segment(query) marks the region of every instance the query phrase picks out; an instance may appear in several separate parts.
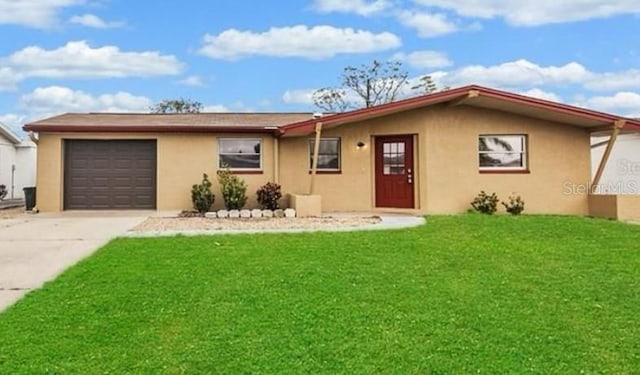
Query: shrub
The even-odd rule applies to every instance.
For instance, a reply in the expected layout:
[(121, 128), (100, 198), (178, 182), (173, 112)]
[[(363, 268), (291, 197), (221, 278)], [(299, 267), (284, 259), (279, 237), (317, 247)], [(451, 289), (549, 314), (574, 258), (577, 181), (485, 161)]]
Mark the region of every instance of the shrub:
[(245, 205), (247, 200), (246, 191), (247, 187), (245, 182), (237, 176), (231, 173), (227, 166), (226, 168), (218, 170), (218, 179), (226, 209), (229, 210), (241, 210)]
[(507, 212), (513, 215), (517, 215), (521, 214), (524, 210), (524, 206), (525, 204), (521, 197), (518, 195), (512, 195), (510, 196), (509, 197), (509, 202), (501, 202), (502, 204), (505, 208)]
[(212, 184), (209, 180), (207, 174), (203, 174), (203, 179), (201, 184), (193, 184), (191, 192), (191, 197), (194, 207), (197, 211), (201, 213), (205, 213), (209, 211), (215, 200), (215, 196), (211, 190)]
[(492, 195), (486, 195), (485, 191), (481, 191), (475, 199), (470, 203), (473, 209), (481, 213), (491, 215), (497, 211), (497, 205), (499, 200), (495, 193), (490, 194)]
[(260, 205), (265, 209), (274, 210), (279, 208), (278, 200), (282, 197), (281, 190), (281, 186), (278, 184), (270, 182), (260, 187), (256, 192), (257, 196), (257, 200)]
[(4, 199), (7, 195), (8, 194), (8, 190), (6, 189), (6, 185), (2, 184), (0, 184), (0, 201)]

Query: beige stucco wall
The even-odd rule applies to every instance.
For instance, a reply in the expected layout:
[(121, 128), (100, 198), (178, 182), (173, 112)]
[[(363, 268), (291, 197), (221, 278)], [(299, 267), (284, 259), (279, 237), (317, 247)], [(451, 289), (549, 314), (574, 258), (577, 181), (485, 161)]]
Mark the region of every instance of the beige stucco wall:
[[(373, 137), (377, 135), (415, 134), (414, 150), (416, 205), (417, 212), (433, 214), (465, 212), (469, 207), (469, 203), (479, 191), (495, 192), (505, 201), (511, 193), (520, 194), (525, 201), (527, 213), (588, 214), (588, 195), (582, 189), (590, 180), (590, 157), (589, 134), (583, 129), (501, 112), (462, 106), (454, 107), (441, 106), (416, 110), (323, 131), (323, 137), (342, 137), (342, 174), (317, 175), (316, 193), (322, 195), (323, 211), (369, 211), (374, 210)], [(530, 174), (481, 174), (478, 169), (478, 138), (479, 134), (527, 134)], [(308, 153), (307, 137), (281, 139), (281, 168), (280, 181), (287, 192), (305, 193), (309, 190), (308, 158), (300, 156)], [(357, 150), (356, 143), (362, 139), (368, 146)]]
[(618, 195), (618, 219), (624, 221), (629, 221), (640, 222), (640, 195)]
[(589, 215), (591, 216), (610, 219), (618, 219), (618, 201), (616, 195), (606, 195), (594, 194), (589, 196)]
[(592, 216), (604, 218), (615, 219), (623, 221), (627, 221), (640, 222), (640, 195), (635, 195), (623, 194), (619, 195), (605, 194), (594, 194), (589, 197), (589, 214)]
[(157, 209), (161, 211), (166, 210), (181, 210), (191, 208), (190, 191), (192, 184), (201, 182), (203, 173), (207, 173), (214, 184), (215, 201), (214, 209), (223, 209), (223, 202), (216, 178), (218, 147), (218, 138), (243, 138), (262, 139), (262, 162), (263, 170), (261, 174), (238, 174), (248, 185), (247, 194), (249, 198), (247, 208), (257, 207), (255, 193), (259, 186), (274, 179), (273, 157), (274, 141), (272, 136), (261, 134), (235, 135), (223, 134), (176, 134), (172, 133), (150, 134), (107, 134), (41, 133), (38, 151), (37, 199), (37, 207), (43, 212), (52, 212), (61, 211), (63, 207), (63, 139), (157, 139)]

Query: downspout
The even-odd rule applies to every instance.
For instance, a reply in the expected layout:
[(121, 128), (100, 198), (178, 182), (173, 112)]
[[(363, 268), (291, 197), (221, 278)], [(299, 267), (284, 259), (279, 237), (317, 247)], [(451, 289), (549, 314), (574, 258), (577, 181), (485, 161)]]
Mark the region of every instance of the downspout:
[(274, 137), (273, 150), (274, 155), (273, 159), (274, 165), (273, 179), (274, 183), (279, 184), (279, 177), (280, 173), (279, 162), (280, 159), (279, 154), (279, 139), (278, 137)]
[(597, 187), (600, 181), (609, 158), (621, 129), (625, 126), (625, 120), (616, 120), (614, 123), (614, 127), (610, 138), (595, 175), (591, 185), (591, 194), (595, 194), (597, 190)]
[(317, 170), (318, 157), (321, 137), (322, 127), (322, 122), (317, 122), (315, 128), (315, 138), (313, 156), (311, 173), (310, 180), (310, 184), (309, 195), (313, 195), (315, 191), (315, 178)]
[(15, 172), (16, 168), (15, 164), (12, 164), (11, 167), (11, 199), (14, 199), (15, 185)]

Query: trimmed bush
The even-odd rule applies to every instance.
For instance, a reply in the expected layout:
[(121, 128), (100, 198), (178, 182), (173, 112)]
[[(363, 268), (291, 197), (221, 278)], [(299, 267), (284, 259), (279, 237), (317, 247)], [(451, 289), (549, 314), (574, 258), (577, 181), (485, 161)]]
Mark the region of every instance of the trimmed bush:
[(246, 191), (247, 187), (245, 182), (237, 176), (232, 173), (227, 167), (218, 171), (218, 179), (224, 202), (227, 210), (241, 210), (245, 205), (247, 200)]
[(7, 196), (8, 192), (7, 188), (6, 190), (6, 185), (2, 184), (0, 184), (0, 201), (1, 201)]
[(481, 191), (475, 199), (471, 203), (471, 205), (475, 211), (485, 214), (491, 215), (497, 211), (497, 205), (499, 200), (495, 192), (488, 196), (485, 191)]
[(502, 204), (505, 208), (507, 212), (513, 215), (520, 215), (524, 210), (524, 208), (525, 204), (520, 195), (511, 195), (508, 202), (501, 202)]
[(211, 190), (212, 184), (209, 180), (207, 174), (203, 174), (203, 178), (202, 183), (198, 184), (193, 184), (191, 192), (191, 197), (194, 208), (201, 214), (208, 212), (215, 200), (215, 196)]
[(278, 202), (282, 197), (281, 190), (281, 186), (278, 184), (269, 182), (259, 188), (256, 193), (258, 202), (264, 209), (273, 210), (280, 208)]

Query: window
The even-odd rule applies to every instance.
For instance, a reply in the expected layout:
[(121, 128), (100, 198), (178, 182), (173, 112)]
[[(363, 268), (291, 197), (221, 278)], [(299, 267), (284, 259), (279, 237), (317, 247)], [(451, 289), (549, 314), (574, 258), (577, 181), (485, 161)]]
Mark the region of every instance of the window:
[[(340, 138), (323, 138), (320, 140), (318, 157), (317, 170), (322, 171), (339, 171), (341, 167), (340, 158)], [(315, 139), (309, 139), (309, 167), (311, 170), (313, 163), (313, 156), (315, 143)]]
[(405, 174), (405, 142), (384, 142), (383, 145), (383, 175), (401, 175)]
[(259, 139), (219, 139), (219, 166), (221, 169), (225, 163), (231, 170), (246, 170), (250, 171), (262, 169), (261, 160), (262, 141)]
[(481, 171), (510, 171), (527, 170), (527, 159), (526, 155), (527, 137), (524, 135), (481, 135), (479, 138), (479, 166)]

